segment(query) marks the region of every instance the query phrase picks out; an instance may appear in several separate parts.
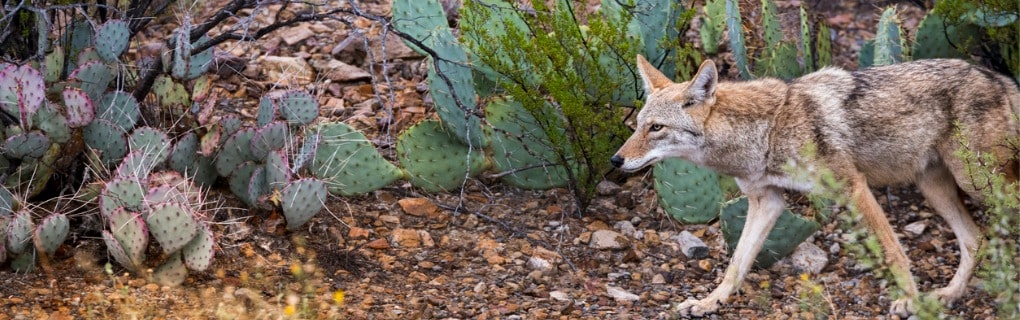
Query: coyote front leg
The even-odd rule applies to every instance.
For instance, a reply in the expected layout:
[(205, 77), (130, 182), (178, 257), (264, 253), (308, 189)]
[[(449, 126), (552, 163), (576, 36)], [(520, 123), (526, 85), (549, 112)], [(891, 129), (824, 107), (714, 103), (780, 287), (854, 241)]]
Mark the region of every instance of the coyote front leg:
[(731, 258), (723, 279), (719, 286), (705, 298), (700, 300), (689, 299), (677, 305), (677, 310), (681, 316), (702, 316), (716, 311), (721, 303), (725, 302), (728, 298), (739, 286), (748, 272), (756, 258), (773, 226), (785, 207), (785, 203), (780, 192), (772, 187), (759, 190), (744, 191), (748, 193), (749, 207), (743, 231)]

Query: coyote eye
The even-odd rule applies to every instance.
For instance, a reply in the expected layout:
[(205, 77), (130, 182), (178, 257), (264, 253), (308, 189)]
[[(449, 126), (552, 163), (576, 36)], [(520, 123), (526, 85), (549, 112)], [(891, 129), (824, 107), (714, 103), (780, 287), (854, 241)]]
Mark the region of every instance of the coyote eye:
[(650, 132), (657, 132), (663, 129), (663, 125), (659, 124), (653, 124), (649, 129)]

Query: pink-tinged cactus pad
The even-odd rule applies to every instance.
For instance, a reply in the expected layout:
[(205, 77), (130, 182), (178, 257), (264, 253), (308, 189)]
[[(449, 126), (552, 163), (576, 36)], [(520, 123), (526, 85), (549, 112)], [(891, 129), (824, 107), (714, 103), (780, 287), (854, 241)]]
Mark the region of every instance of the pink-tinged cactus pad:
[(91, 99), (83, 90), (72, 87), (66, 87), (63, 92), (63, 97), (64, 103), (67, 113), (67, 122), (70, 127), (82, 127), (88, 125), (95, 117), (95, 109)]
[(18, 66), (4, 63), (0, 65), (0, 107), (9, 114), (14, 115), (23, 119), (29, 119), (41, 105), (45, 98), (45, 93), (44, 80), (42, 75), (38, 70), (28, 65)]

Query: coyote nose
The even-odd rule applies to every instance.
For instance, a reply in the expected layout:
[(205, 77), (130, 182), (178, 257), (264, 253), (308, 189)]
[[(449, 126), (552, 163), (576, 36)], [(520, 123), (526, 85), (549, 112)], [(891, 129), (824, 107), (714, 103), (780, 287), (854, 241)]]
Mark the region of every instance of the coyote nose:
[(618, 168), (622, 166), (624, 162), (624, 158), (619, 156), (620, 155), (615, 155), (611, 157), (610, 162), (611, 162), (613, 166)]

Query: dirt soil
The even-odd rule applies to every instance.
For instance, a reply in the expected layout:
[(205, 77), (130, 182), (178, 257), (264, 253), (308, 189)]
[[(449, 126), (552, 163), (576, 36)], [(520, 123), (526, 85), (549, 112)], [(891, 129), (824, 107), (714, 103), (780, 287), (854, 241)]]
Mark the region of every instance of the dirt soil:
[[(657, 205), (649, 172), (600, 185), (600, 194), (589, 209), (579, 213), (566, 189), (531, 191), (512, 188), (492, 181), (471, 180), (460, 193), (425, 194), (408, 185), (394, 185), (361, 197), (330, 197), (327, 208), (298, 232), (281, 232), (279, 213), (246, 210), (227, 190), (210, 191), (218, 243), (217, 257), (210, 271), (191, 274), (181, 287), (161, 287), (112, 264), (97, 233), (75, 233), (52, 261), (52, 271), (22, 275), (0, 270), (0, 319), (150, 318), (155, 319), (250, 318), (254, 319), (299, 318), (405, 319), (426, 318), (519, 319), (643, 319), (668, 317), (670, 306), (690, 297), (702, 298), (715, 287), (729, 259), (717, 223), (707, 225), (682, 225), (667, 217)], [(423, 59), (391, 35), (383, 42), (380, 26), (362, 18), (354, 20), (357, 31), (336, 21), (306, 23), (271, 34), (253, 45), (233, 44), (220, 46), (214, 84), (222, 113), (236, 113), (253, 122), (257, 97), (275, 88), (313, 88), (323, 105), (322, 118), (343, 121), (363, 130), (391, 160), (393, 137), (404, 128), (433, 114), (424, 79)], [(712, 319), (748, 319), (825, 318), (825, 309), (838, 319), (897, 319), (885, 314), (890, 302), (887, 281), (861, 265), (845, 251), (847, 229), (835, 218), (807, 241), (822, 249), (828, 262), (819, 274), (804, 273), (785, 260), (768, 269), (753, 269), (739, 292)], [(875, 189), (898, 231), (911, 224), (924, 228), (919, 232), (900, 231), (922, 291), (946, 285), (959, 260), (955, 237), (914, 188)], [(835, 65), (856, 69), (856, 52), (864, 39), (871, 39), (882, 3), (806, 1), (805, 5), (834, 29)], [(965, 296), (947, 311), (948, 315), (969, 319), (994, 319), (992, 300), (975, 279)], [(133, 52), (142, 55), (153, 52), (176, 23), (171, 16), (140, 35)], [(674, 237), (686, 230), (708, 244), (707, 257), (685, 257)], [(915, 28), (924, 10), (910, 3), (897, 3), (908, 31)], [(389, 1), (362, 1), (362, 9), (388, 16)], [(779, 1), (784, 17), (796, 17), (800, 1)], [(200, 18), (209, 15), (215, 3), (193, 9)], [(268, 13), (256, 17), (267, 23), (274, 20)], [(604, 249), (593, 244), (608, 241)]]

